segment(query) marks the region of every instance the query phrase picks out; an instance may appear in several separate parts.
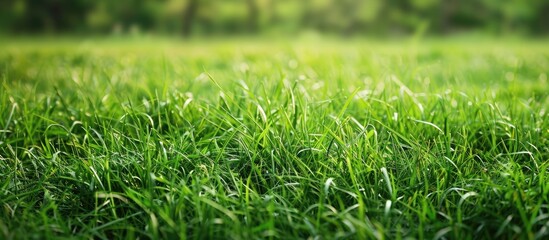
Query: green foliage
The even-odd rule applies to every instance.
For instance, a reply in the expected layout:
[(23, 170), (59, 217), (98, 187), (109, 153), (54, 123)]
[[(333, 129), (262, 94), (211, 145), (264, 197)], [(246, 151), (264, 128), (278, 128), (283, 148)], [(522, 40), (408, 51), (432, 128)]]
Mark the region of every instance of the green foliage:
[(240, 41), (236, 42), (174, 42), (156, 39), (150, 42), (57, 40), (5, 41), (0, 53), (0, 239), (57, 239), (61, 238), (132, 239), (218, 238), (227, 239), (278, 238), (282, 239), (333, 238), (518, 238), (547, 239), (547, 217), (549, 213), (549, 124), (547, 120), (549, 53), (543, 42), (489, 42), (429, 41), (415, 45), (372, 42), (312, 42), (284, 43)]
[(549, 33), (548, 20), (549, 2), (544, 0), (525, 1), (519, 0), (500, 1), (496, 0), (451, 0), (439, 1), (433, 0), (393, 1), (375, 0), (177, 0), (53, 0), (40, 1), (31, 0), (7, 0), (0, 2), (0, 30), (9, 33), (116, 33), (142, 33), (213, 35), (264, 33), (288, 33), (293, 34), (301, 30), (312, 30), (345, 35), (361, 34), (396, 35), (413, 34), (425, 27), (427, 33), (435, 35), (460, 32), (470, 30), (498, 34), (512, 34), (543, 35)]

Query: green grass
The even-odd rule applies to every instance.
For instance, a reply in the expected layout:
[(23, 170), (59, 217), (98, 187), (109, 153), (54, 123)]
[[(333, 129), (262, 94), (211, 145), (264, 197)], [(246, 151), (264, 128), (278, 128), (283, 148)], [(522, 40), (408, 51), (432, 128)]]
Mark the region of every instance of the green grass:
[(542, 41), (475, 42), (432, 40), (423, 43), (359, 41), (301, 41), (296, 43), (265, 41), (200, 41), (181, 42), (166, 40), (129, 41), (117, 40), (3, 40), (0, 53), (0, 239), (62, 239), (66, 238), (127, 239), (334, 239), (467, 238), (540, 239), (549, 237), (549, 47)]

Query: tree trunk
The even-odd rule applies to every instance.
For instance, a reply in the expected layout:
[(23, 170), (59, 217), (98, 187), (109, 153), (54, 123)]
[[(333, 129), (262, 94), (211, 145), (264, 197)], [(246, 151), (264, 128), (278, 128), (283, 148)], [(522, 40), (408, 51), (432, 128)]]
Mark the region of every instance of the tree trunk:
[(457, 7), (458, 2), (451, 0), (446, 0), (448, 1), (443, 1), (439, 4), (441, 4), (439, 23), (439, 31), (444, 34), (448, 34), (452, 29), (453, 27), (452, 18), (458, 6)]
[(187, 5), (185, 9), (184, 8), (183, 19), (182, 32), (183, 36), (188, 37), (192, 33), (192, 29), (194, 22), (195, 17), (198, 6), (198, 0), (189, 0)]
[(536, 34), (545, 34), (549, 33), (549, 15), (547, 14), (549, 10), (549, 3), (545, 2), (544, 2), (540, 8), (541, 10), (538, 14), (538, 27), (537, 32), (534, 33)]
[(251, 33), (252, 32), (256, 32), (258, 27), (259, 13), (259, 8), (257, 4), (256, 0), (247, 0), (248, 12), (248, 27)]

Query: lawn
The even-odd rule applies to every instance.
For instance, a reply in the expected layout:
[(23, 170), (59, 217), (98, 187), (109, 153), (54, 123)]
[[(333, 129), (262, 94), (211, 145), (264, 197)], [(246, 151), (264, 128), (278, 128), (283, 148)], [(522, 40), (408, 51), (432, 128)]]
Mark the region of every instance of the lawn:
[(334, 239), (467, 238), (540, 239), (549, 237), (549, 51), (544, 40), (511, 40), (503, 41), (468, 39), (399, 41), (306, 39), (297, 41), (236, 39), (227, 40), (121, 39), (23, 39), (3, 39), (0, 53), (0, 239), (136, 239)]

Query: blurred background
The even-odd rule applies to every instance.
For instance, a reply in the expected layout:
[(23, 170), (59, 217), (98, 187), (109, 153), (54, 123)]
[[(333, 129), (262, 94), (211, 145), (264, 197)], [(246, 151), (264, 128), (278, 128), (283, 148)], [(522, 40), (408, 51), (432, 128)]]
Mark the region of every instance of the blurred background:
[(490, 35), (515, 35), (536, 36), (549, 35), (549, 1), (545, 0), (360, 0), (1, 0), (0, 5), (0, 33), (4, 35), (62, 34), (67, 35), (145, 35), (208, 36), (243, 35), (265, 35), (290, 34), (314, 32), (346, 36), (402, 36), (416, 34), (435, 35), (447, 35), (466, 32), (480, 33)]

